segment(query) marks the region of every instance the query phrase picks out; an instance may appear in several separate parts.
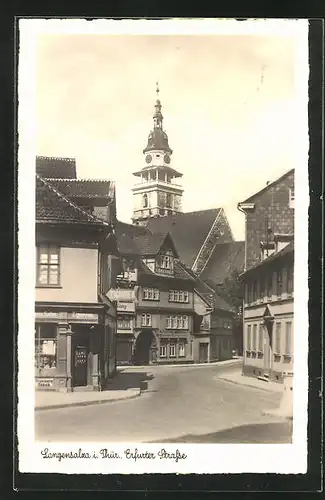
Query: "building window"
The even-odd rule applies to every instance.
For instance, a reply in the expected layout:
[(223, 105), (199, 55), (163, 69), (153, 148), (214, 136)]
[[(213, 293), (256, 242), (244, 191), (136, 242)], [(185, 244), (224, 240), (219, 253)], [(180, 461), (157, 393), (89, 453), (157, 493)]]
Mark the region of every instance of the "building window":
[(117, 321), (117, 329), (122, 330), (130, 330), (131, 328), (131, 318), (126, 318), (126, 317), (124, 318), (118, 318)]
[(171, 269), (172, 265), (171, 267), (172, 257), (169, 255), (161, 255), (160, 258), (160, 267), (164, 269)]
[(247, 350), (251, 351), (251, 325), (248, 325), (247, 328)]
[(54, 285), (59, 285), (60, 281), (60, 249), (58, 246), (46, 245), (42, 245), (37, 248), (37, 285), (47, 285), (49, 286)]
[(273, 273), (271, 272), (267, 277), (267, 297), (272, 297), (273, 289)]
[(185, 344), (186, 343), (182, 342), (178, 344), (178, 356), (180, 357), (184, 357), (185, 355)]
[(39, 323), (35, 325), (35, 367), (40, 375), (44, 371), (56, 369), (57, 336), (57, 325), (53, 323), (47, 323), (41, 324)]
[(260, 324), (259, 327), (259, 343), (258, 350), (261, 352), (263, 352), (264, 338), (264, 328), (262, 324)]
[(160, 357), (162, 358), (166, 358), (167, 354), (167, 348), (166, 344), (160, 344)]
[(282, 269), (280, 270), (278, 270), (276, 274), (276, 285), (277, 295), (280, 296), (281, 296), (283, 287), (283, 276)]
[(144, 194), (142, 199), (143, 203), (142, 206), (143, 208), (147, 208), (148, 206), (148, 195), (146, 194)]
[(143, 299), (146, 300), (159, 300), (160, 296), (160, 293), (158, 289), (154, 288), (144, 288), (143, 291)]
[(287, 292), (288, 294), (292, 294), (293, 292), (293, 266), (289, 266), (287, 269)]
[(151, 326), (151, 314), (147, 313), (143, 313), (141, 316), (141, 326)]
[(178, 315), (176, 316), (168, 316), (167, 319), (167, 329), (188, 329), (188, 316), (184, 316)]
[(274, 354), (280, 355), (281, 349), (281, 324), (279, 321), (275, 326), (275, 331), (274, 350)]
[(252, 342), (252, 350), (255, 351), (257, 350), (257, 325), (255, 324), (253, 325)]
[(172, 195), (169, 193), (167, 193), (166, 200), (166, 207), (168, 208), (172, 208)]
[(284, 354), (287, 356), (291, 356), (292, 352), (292, 344), (291, 346), (292, 340), (292, 334), (291, 330), (292, 324), (291, 322), (286, 322), (285, 343), (285, 347)]
[(171, 343), (169, 347), (169, 356), (172, 357), (176, 357), (176, 345), (175, 343)]
[(169, 302), (175, 302), (188, 303), (189, 301), (189, 295), (188, 291), (174, 290), (169, 290)]

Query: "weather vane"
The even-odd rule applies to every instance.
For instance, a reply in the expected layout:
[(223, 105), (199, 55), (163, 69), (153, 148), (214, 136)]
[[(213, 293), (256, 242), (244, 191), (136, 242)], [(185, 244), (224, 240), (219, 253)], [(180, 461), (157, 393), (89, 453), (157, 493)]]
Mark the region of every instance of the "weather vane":
[(157, 80), (156, 84), (156, 88), (157, 98), (159, 97), (159, 90), (160, 92), (159, 88), (159, 84)]

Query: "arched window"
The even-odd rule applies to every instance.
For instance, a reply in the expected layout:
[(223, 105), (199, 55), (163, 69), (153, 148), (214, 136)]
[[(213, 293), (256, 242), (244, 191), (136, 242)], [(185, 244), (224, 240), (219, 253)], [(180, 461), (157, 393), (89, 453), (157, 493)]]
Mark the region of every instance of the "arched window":
[(149, 195), (145, 194), (143, 196), (143, 208), (147, 208), (148, 206), (148, 196)]

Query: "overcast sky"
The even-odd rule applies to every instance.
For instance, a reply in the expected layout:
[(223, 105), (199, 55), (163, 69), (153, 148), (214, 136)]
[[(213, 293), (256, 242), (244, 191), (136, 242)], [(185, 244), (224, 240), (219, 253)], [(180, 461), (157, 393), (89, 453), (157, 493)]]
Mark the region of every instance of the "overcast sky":
[(136, 179), (131, 174), (145, 165), (142, 152), (153, 124), (152, 117), (155, 100), (155, 81), (159, 80), (164, 125), (173, 153), (171, 166), (183, 173), (183, 212), (219, 207), (224, 207), (236, 239), (244, 239), (244, 216), (237, 209), (237, 204), (294, 166), (294, 123), (295, 119), (294, 62), (294, 38), (281, 36), (230, 35), (208, 36), (195, 35), (183, 36), (159, 35), (150, 36), (94, 35), (43, 35), (38, 37), (37, 50), (36, 94), (37, 116), (37, 155), (76, 157), (78, 177), (113, 179), (117, 187), (117, 207), (119, 220), (130, 222), (133, 204), (131, 188)]

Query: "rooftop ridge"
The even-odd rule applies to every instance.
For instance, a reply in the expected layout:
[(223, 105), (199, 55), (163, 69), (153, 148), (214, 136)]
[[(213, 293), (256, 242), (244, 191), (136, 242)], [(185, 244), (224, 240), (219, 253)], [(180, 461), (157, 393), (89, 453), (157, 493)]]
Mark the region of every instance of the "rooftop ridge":
[(280, 176), (275, 180), (269, 183), (259, 190), (245, 199), (244, 201), (238, 203), (238, 205), (245, 204), (243, 203), (248, 203), (252, 200), (257, 196), (261, 194), (271, 187), (273, 186), (280, 181), (294, 172), (295, 170), (296, 169), (292, 168)]
[(49, 156), (37, 155), (36, 154), (36, 158), (46, 160), (61, 160), (73, 162), (76, 162), (76, 158), (66, 157)]
[(57, 181), (76, 182), (106, 182), (111, 184), (115, 182), (112, 180), (106, 179), (102, 179), (82, 178), (60, 178), (50, 177), (46, 177), (47, 180), (51, 181)]
[(218, 207), (216, 208), (212, 208), (197, 210), (192, 211), (188, 212), (179, 212), (175, 214), (165, 216), (160, 219), (169, 218), (167, 217), (172, 218), (179, 216), (183, 216), (186, 215), (199, 213), (211, 211), (218, 211), (222, 210), (222, 207)]
[(195, 273), (192, 274), (191, 272), (186, 265), (186, 264), (183, 263), (180, 259), (176, 259), (177, 264), (181, 266), (186, 273), (191, 277), (191, 279), (195, 280), (196, 278), (196, 277)]
[(49, 182), (40, 176), (36, 172), (36, 178), (39, 180), (53, 192), (59, 197), (62, 199), (72, 207), (84, 215), (91, 221), (97, 222), (102, 224), (103, 225), (107, 226), (109, 225), (107, 222), (97, 218), (85, 211), (80, 207), (70, 200), (59, 191), (52, 186)]

